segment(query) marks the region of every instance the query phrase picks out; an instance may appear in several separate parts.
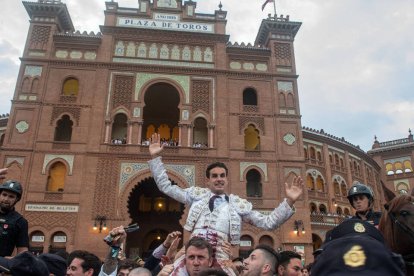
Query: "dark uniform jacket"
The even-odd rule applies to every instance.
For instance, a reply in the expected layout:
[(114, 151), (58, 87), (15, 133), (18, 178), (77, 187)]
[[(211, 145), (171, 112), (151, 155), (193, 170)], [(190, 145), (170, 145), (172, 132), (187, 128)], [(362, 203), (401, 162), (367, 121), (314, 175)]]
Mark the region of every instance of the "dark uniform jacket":
[(0, 257), (10, 256), (13, 252), (15, 247), (29, 247), (28, 226), (27, 220), (22, 217), (19, 213), (13, 210), (5, 214), (0, 213)]
[[(366, 216), (366, 221), (374, 225), (374, 226), (378, 226), (382, 213), (380, 212), (375, 212), (371, 210), (369, 210)], [(362, 221), (362, 219), (357, 213), (356, 215), (351, 218), (361, 219)]]

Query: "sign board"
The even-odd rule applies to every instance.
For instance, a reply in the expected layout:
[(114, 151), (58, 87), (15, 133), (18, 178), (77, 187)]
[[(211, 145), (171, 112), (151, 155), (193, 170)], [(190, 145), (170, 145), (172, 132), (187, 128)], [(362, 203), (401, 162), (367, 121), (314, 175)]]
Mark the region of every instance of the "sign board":
[(26, 204), (25, 206), (25, 210), (27, 211), (40, 212), (78, 212), (79, 208), (79, 206), (75, 205), (58, 205), (40, 204)]

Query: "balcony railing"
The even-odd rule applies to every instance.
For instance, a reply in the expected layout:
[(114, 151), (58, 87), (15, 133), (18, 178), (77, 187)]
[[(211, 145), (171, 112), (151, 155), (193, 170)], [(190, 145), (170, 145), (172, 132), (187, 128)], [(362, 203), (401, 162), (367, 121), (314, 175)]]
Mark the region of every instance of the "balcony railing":
[(317, 213), (315, 214), (311, 214), (310, 219), (311, 217), (311, 224), (314, 225), (327, 226), (331, 227), (332, 226), (334, 227), (338, 225), (348, 218), (347, 216), (335, 214), (329, 214)]

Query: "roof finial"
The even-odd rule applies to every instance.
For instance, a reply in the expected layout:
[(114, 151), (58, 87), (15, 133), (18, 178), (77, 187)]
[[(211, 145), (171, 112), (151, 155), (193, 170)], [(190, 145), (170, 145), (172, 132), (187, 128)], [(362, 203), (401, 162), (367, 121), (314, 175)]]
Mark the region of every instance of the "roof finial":
[(220, 0), (219, 6), (218, 6), (220, 10), (221, 12), (222, 10), (223, 5), (222, 4)]

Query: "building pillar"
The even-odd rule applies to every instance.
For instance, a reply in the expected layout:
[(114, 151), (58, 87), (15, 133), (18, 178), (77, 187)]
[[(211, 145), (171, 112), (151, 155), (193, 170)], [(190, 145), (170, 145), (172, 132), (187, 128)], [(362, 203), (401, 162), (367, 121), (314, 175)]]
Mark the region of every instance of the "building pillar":
[(214, 133), (215, 125), (209, 125), (208, 130), (209, 131), (208, 136), (208, 147), (210, 148), (214, 148)]
[(104, 143), (107, 143), (105, 144), (111, 143), (110, 138), (110, 130), (111, 122), (110, 120), (106, 120), (105, 123), (105, 138)]
[(138, 126), (137, 133), (137, 137), (138, 139), (137, 144), (141, 145), (142, 143), (142, 132), (143, 122), (138, 122), (137, 125)]

